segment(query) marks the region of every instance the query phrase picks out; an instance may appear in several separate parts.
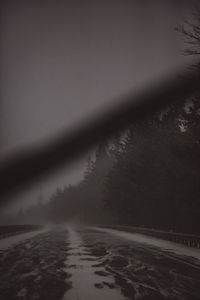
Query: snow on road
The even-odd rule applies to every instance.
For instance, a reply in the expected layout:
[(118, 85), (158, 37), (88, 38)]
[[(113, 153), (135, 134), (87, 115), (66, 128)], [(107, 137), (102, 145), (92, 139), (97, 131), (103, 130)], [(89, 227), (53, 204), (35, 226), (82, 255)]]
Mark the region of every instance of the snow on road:
[[(67, 292), (62, 300), (103, 300), (101, 299), (108, 300), (113, 299), (118, 300), (122, 300), (126, 299), (121, 294), (119, 289), (114, 289), (114, 279), (112, 276), (106, 277), (103, 288), (96, 288), (99, 286), (101, 287), (102, 277), (96, 274), (95, 272), (103, 272), (103, 268), (95, 267), (93, 266), (98, 263), (97, 257), (90, 254), (84, 246), (80, 235), (77, 231), (72, 228), (68, 227), (68, 234), (69, 232), (68, 241), (71, 249), (68, 253), (68, 256), (66, 264), (66, 270), (72, 275), (71, 279), (72, 285), (72, 289)], [(113, 286), (113, 288), (109, 287)]]
[(0, 239), (0, 250), (5, 250), (9, 248), (17, 243), (22, 241), (28, 239), (32, 238), (41, 233), (42, 233), (46, 232), (50, 230), (50, 227), (45, 227), (40, 230), (33, 231), (19, 234), (17, 235), (10, 236), (2, 239)]
[(99, 228), (90, 227), (90, 228), (82, 230), (82, 238), (87, 249), (93, 254), (99, 257), (99, 265), (103, 266), (107, 274), (112, 274), (115, 279), (115, 285), (121, 288), (122, 294), (130, 300), (134, 299), (157, 300), (165, 299), (172, 300), (195, 300), (200, 299), (200, 268), (196, 264), (197, 260), (188, 256), (181, 256), (177, 254), (166, 251), (166, 247), (162, 248), (157, 246), (147, 237), (149, 244), (143, 235), (140, 240), (131, 234), (130, 235), (120, 231), (116, 231)]
[[(110, 229), (97, 228), (57, 226), (46, 231), (28, 233), (6, 239), (4, 245), (0, 245), (0, 300), (7, 300), (102, 300), (130, 300), (134, 299), (149, 300), (200, 300), (200, 267), (194, 268), (196, 261), (192, 261), (190, 256), (181, 256), (173, 251), (174, 243), (163, 241), (157, 239)], [(186, 262), (181, 261), (179, 257)]]
[(183, 245), (168, 241), (152, 237), (151, 237), (136, 233), (132, 233), (119, 230), (111, 229), (96, 227), (90, 227), (90, 228), (110, 234), (132, 241), (144, 244), (158, 247), (167, 252), (175, 253), (179, 255), (191, 257), (197, 259), (196, 263), (200, 265), (200, 249), (192, 248)]
[(59, 300), (65, 294), (66, 290), (70, 288), (70, 284), (66, 281), (69, 275), (64, 269), (68, 249), (68, 245), (66, 242), (66, 238), (67, 230), (53, 229), (52, 230), (38, 233), (34, 235), (30, 233), (17, 243), (6, 249), (0, 251), (0, 299), (3, 300)]

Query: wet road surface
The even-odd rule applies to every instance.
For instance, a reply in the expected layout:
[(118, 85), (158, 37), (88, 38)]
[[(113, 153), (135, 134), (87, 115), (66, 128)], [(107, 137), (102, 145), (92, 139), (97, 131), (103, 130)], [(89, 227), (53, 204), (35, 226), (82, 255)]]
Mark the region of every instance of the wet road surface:
[(65, 226), (52, 229), (29, 236), (14, 244), (10, 243), (7, 247), (0, 245), (0, 300), (7, 300), (84, 300), (98, 300), (103, 299), (108, 300), (139, 299), (146, 300), (177, 299), (200, 300), (200, 261), (196, 258), (180, 255), (176, 253), (168, 253), (159, 247), (127, 239), (108, 232), (85, 227), (69, 227)]

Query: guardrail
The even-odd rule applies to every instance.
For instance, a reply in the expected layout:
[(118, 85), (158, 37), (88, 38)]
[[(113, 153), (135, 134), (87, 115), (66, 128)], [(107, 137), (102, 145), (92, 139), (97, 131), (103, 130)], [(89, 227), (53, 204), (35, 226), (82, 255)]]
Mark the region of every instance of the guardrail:
[(43, 227), (39, 225), (8, 225), (6, 226), (0, 226), (0, 239), (6, 238), (7, 237), (16, 235), (33, 231), (39, 230)]
[(124, 226), (118, 225), (98, 225), (98, 227), (108, 228), (115, 229), (128, 232), (143, 234), (149, 236), (170, 241), (177, 243), (182, 244), (189, 247), (192, 247), (200, 249), (200, 236), (191, 234), (178, 233), (174, 232), (170, 232), (159, 230), (144, 228), (140, 227), (130, 226), (122, 225)]

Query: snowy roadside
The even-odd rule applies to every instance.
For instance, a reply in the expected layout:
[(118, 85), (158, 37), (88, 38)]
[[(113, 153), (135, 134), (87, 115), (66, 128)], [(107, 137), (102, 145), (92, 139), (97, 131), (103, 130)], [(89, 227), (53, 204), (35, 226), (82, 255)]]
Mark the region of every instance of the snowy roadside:
[(120, 288), (123, 296), (127, 299), (146, 299), (150, 300), (154, 299), (165, 300), (165, 299), (172, 300), (179, 299), (195, 300), (199, 299), (200, 292), (199, 283), (200, 266), (196, 264), (195, 259), (188, 256), (184, 257), (168, 251), (151, 243), (138, 242), (138, 238), (126, 237), (125, 233), (119, 232), (108, 231), (102, 228), (88, 227), (79, 231), (85, 247), (90, 254), (98, 259), (98, 263), (92, 267), (101, 267), (102, 269), (98, 274), (102, 276), (102, 283), (98, 286), (104, 289), (104, 280), (109, 276), (113, 276), (115, 281), (114, 288)]
[(152, 246), (158, 247), (163, 251), (164, 251), (169, 254), (173, 253), (181, 256), (195, 258), (197, 264), (200, 265), (200, 251), (199, 249), (191, 248), (188, 247), (183, 245), (168, 241), (152, 237), (146, 236), (142, 234), (126, 232), (124, 231), (112, 229), (103, 228), (99, 227), (95, 227), (91, 226), (93, 227), (88, 227), (88, 228), (103, 232), (117, 236), (121, 238), (128, 239), (128, 240)]
[(50, 230), (51, 228), (52, 227), (48, 226), (46, 227), (45, 227), (40, 230), (33, 231), (25, 233), (23, 233), (13, 236), (7, 237), (3, 239), (0, 239), (0, 250), (5, 250), (11, 247), (17, 243), (30, 238), (34, 237), (39, 234), (44, 233)]

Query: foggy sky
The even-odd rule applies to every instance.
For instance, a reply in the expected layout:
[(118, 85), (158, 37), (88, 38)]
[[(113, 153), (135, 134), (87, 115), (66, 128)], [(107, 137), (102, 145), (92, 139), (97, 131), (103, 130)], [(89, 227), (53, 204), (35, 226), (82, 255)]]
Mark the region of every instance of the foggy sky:
[[(78, 1), (65, 1), (25, 0), (11, 1), (7, 0), (1, 3), (1, 25), (0, 29), (1, 37), (0, 54), (1, 76), (1, 156), (48, 137), (62, 128), (68, 127), (100, 108), (115, 96), (135, 87), (183, 63), (185, 58), (181, 54), (183, 43), (178, 33), (174, 31), (174, 27), (185, 19), (191, 19), (195, 1), (139, 1), (134, 0)], [(69, 174), (65, 171), (53, 177), (45, 183), (41, 183), (48, 196), (58, 185), (76, 182), (82, 178), (85, 166), (85, 157)], [(28, 197), (33, 202), (39, 186), (35, 186), (23, 198), (26, 202)]]

